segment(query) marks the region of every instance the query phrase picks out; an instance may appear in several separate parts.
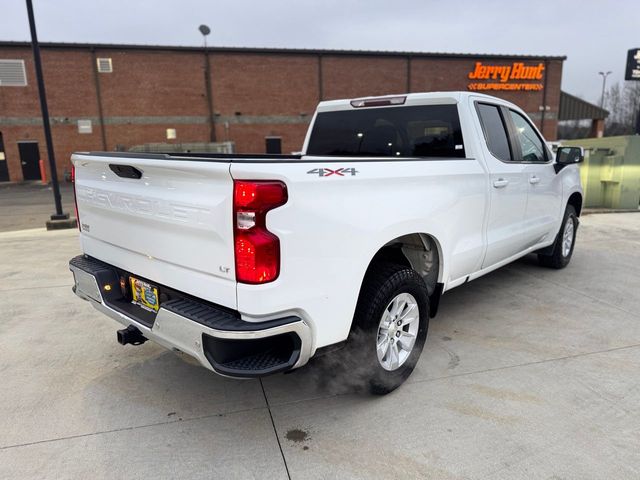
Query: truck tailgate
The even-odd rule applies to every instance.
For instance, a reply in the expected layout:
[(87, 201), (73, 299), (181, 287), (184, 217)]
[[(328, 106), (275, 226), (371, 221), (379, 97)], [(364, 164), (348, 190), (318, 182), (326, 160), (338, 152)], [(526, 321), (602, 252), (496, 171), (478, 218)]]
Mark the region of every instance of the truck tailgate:
[(232, 212), (233, 183), (227, 161), (207, 161), (154, 158), (137, 158), (127, 153), (121, 157), (84, 154), (75, 154), (72, 158), (75, 168), (75, 181), (82, 245), (85, 253), (143, 278), (231, 308), (236, 308)]

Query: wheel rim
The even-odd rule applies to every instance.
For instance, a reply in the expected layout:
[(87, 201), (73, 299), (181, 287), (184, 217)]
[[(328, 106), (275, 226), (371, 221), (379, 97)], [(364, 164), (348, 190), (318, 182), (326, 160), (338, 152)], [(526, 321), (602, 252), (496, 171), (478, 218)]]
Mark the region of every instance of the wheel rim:
[(570, 216), (566, 222), (563, 234), (562, 247), (562, 256), (567, 257), (571, 251), (572, 246), (574, 238), (574, 224), (573, 220)]
[(402, 293), (393, 298), (385, 309), (380, 320), (376, 339), (377, 357), (380, 364), (386, 371), (394, 371), (401, 367), (408, 359), (415, 345), (419, 327), (419, 311), (416, 299), (410, 293)]

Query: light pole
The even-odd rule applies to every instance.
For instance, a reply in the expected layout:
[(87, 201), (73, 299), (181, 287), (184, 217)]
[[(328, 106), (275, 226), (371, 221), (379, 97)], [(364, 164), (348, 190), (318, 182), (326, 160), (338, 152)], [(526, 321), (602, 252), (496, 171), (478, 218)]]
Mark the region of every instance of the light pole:
[(607, 76), (611, 74), (612, 73), (611, 71), (603, 72), (602, 71), (597, 73), (602, 76), (603, 81), (602, 82), (602, 93), (601, 97), (600, 108), (603, 109), (604, 107), (604, 102), (605, 92), (606, 82)]
[(41, 62), (39, 45), (37, 35), (33, 8), (31, 0), (26, 0), (31, 39), (40, 103), (48, 158), (49, 162), (52, 186), (53, 190), (55, 207), (55, 214), (51, 215), (51, 220), (47, 222), (47, 229), (64, 228), (75, 228), (75, 220), (69, 220), (69, 215), (63, 212), (61, 197), (57, 174), (50, 124), (45, 87)]
[(197, 28), (203, 36), (204, 42), (205, 66), (205, 84), (209, 122), (209, 128), (210, 132), (209, 137), (210, 142), (215, 142), (216, 140), (214, 120), (214, 114), (211, 87), (210, 70), (211, 72), (209, 55), (207, 43), (207, 37), (211, 32), (210, 28), (206, 25), (202, 24)]

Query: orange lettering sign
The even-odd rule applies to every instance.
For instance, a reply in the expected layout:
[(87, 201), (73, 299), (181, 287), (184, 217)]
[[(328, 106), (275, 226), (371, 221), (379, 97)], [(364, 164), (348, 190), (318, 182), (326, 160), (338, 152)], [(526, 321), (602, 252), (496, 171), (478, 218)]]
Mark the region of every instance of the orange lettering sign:
[(543, 63), (539, 63), (536, 65), (527, 65), (522, 62), (514, 62), (510, 65), (485, 65), (481, 62), (476, 62), (473, 70), (468, 74), (468, 78), (472, 80), (497, 80), (497, 83), (491, 82), (475, 82), (468, 85), (468, 90), (495, 90), (538, 91), (543, 89), (543, 85), (539, 83), (517, 83), (512, 81), (533, 80), (542, 80), (545, 67)]
[(470, 83), (468, 85), (468, 89), (474, 91), (541, 91), (544, 85), (537, 83)]

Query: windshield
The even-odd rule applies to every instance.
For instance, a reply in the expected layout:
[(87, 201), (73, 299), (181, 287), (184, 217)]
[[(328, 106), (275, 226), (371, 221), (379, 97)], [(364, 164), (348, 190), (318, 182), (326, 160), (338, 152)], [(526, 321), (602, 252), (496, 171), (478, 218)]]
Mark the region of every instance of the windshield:
[(368, 108), (360, 110), (349, 110), (319, 113), (316, 118), (311, 135), (307, 151), (307, 155), (332, 156), (421, 157), (446, 157), (465, 158), (465, 153), (457, 105), (429, 105), (427, 106), (415, 106)]

